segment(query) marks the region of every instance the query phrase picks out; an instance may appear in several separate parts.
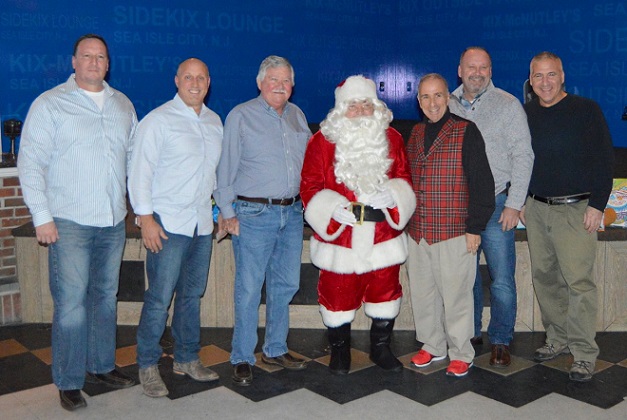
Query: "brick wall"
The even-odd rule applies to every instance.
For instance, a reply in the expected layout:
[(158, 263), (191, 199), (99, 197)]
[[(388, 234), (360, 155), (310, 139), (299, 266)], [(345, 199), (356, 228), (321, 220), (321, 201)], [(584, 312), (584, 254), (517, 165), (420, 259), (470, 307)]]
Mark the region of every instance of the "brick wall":
[(19, 288), (17, 282), (15, 240), (11, 232), (13, 228), (20, 226), (31, 220), (30, 214), (22, 199), (22, 193), (17, 175), (0, 178), (0, 305), (0, 325), (19, 322), (21, 318)]

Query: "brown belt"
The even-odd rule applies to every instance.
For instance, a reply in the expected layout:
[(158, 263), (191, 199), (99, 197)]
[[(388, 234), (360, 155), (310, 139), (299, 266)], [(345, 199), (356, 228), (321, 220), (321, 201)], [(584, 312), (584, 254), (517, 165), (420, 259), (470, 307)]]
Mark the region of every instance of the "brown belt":
[(297, 202), (301, 199), (300, 195), (295, 195), (297, 196), (291, 198), (277, 199), (265, 198), (247, 197), (237, 195), (237, 199), (245, 201), (259, 203), (276, 205), (285, 206), (290, 206)]
[(556, 197), (543, 197), (533, 194), (528, 195), (535, 200), (545, 203), (549, 205), (554, 205), (573, 204), (589, 198), (591, 193), (585, 193), (581, 194), (568, 196)]

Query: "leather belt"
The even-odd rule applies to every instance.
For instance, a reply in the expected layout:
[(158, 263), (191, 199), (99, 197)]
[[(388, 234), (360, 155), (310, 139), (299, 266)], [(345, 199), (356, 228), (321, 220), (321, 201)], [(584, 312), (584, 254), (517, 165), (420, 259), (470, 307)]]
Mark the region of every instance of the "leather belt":
[(290, 206), (297, 202), (301, 199), (300, 195), (295, 195), (297, 196), (290, 198), (278, 199), (264, 198), (248, 197), (237, 195), (237, 199), (245, 201), (259, 203), (276, 205), (285, 206)]
[(581, 194), (568, 196), (554, 197), (543, 197), (533, 194), (528, 195), (535, 200), (545, 203), (549, 205), (554, 205), (573, 204), (589, 198), (591, 193), (585, 193)]
[(382, 210), (371, 207), (360, 202), (351, 202), (349, 210), (354, 214), (357, 220), (356, 223), (361, 225), (364, 221), (380, 222), (385, 220), (385, 215)]

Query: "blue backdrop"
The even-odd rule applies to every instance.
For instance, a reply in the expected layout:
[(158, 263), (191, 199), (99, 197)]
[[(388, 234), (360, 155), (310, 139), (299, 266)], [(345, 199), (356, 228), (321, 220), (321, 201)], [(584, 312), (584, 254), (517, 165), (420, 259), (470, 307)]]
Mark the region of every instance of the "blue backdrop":
[[(589, 97), (599, 102), (609, 123), (615, 146), (627, 147), (627, 122), (621, 118), (627, 105), (627, 2), (568, 0), (543, 1), (513, 0), (242, 0), (223, 1), (161, 0), (140, 1), (2, 0), (0, 11), (0, 120), (24, 118), (33, 99), (42, 92), (66, 80), (71, 72), (72, 44), (80, 35), (91, 32), (103, 35), (108, 41), (111, 59), (108, 83), (127, 94), (134, 104), (140, 118), (176, 94), (173, 79), (178, 62), (193, 55), (209, 64), (212, 80), (208, 105), (224, 118), (233, 106), (257, 95), (255, 77), (261, 60), (271, 53), (287, 57), (296, 69), (296, 85), (292, 100), (302, 108), (310, 122), (320, 122), (333, 105), (333, 92), (336, 85), (349, 75), (361, 73), (376, 80), (381, 98), (386, 101), (398, 119), (419, 119), (415, 85), (421, 75), (434, 71), (444, 74), (452, 88), (458, 85), (457, 68), (460, 53), (467, 45), (485, 46), (492, 54), (494, 83), (521, 99), (531, 57), (542, 50), (554, 51), (564, 59), (567, 91)], [(3, 149), (7, 150), (8, 139), (3, 136)]]

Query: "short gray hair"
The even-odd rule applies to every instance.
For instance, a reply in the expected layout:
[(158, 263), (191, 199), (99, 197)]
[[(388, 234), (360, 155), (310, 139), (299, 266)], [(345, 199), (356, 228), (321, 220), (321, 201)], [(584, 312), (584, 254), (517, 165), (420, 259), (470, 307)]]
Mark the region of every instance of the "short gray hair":
[(266, 73), (269, 68), (286, 67), (290, 70), (291, 74), (292, 84), (293, 86), (295, 83), (295, 79), (294, 70), (290, 62), (286, 58), (274, 55), (272, 55), (265, 58), (262, 62), (259, 68), (258, 74), (256, 78), (257, 82), (261, 82), (265, 77)]
[(561, 70), (563, 71), (563, 66), (561, 58), (556, 54), (552, 52), (547, 51), (543, 51), (535, 55), (530, 62), (530, 75), (531, 73), (533, 64), (539, 61), (544, 60), (552, 60), (557, 61)]
[(442, 81), (445, 87), (447, 94), (449, 90), (448, 81), (441, 75), (437, 73), (429, 73), (421, 77), (418, 84), (418, 95), (416, 96), (419, 96), (419, 92), (420, 88), (425, 81), (435, 79), (433, 80), (438, 80)]

